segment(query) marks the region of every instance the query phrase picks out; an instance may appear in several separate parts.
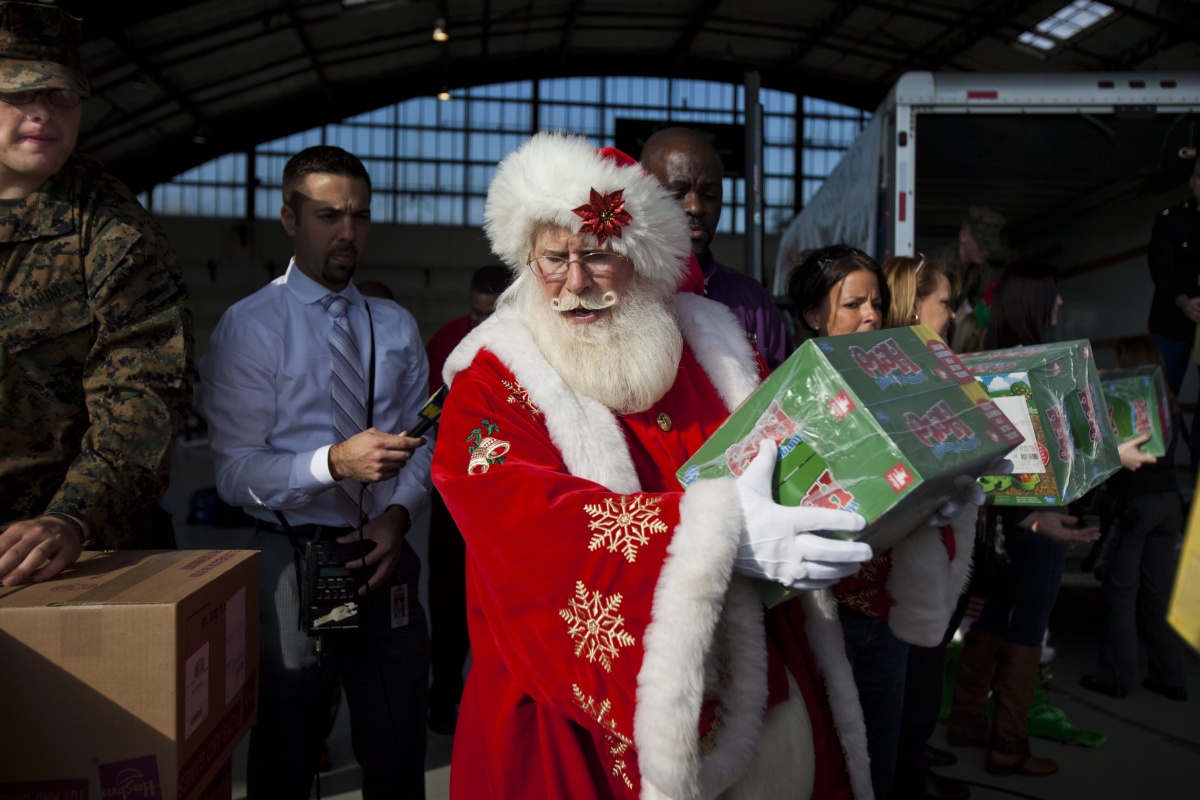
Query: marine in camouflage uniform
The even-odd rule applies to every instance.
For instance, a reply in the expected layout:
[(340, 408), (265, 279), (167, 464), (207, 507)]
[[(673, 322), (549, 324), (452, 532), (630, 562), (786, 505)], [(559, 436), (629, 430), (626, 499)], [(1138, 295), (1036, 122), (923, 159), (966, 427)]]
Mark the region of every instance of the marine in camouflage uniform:
[(164, 234), (123, 185), (108, 175), (92, 159), (76, 156), (38, 192), (0, 214), (0, 250), (3, 260), (0, 290), (0, 525), (35, 516), (51, 508), (86, 520), (99, 539), (110, 546), (129, 545), (149, 523), (145, 512), (166, 490), (170, 448), (190, 408), (192, 339), (186, 290), (172, 250)]
[[(0, 576), (10, 585), (42, 566), (34, 578), (46, 578), (76, 559), (81, 538), (108, 547), (145, 546), (155, 503), (166, 491), (171, 446), (190, 409), (193, 342), (188, 296), (172, 249), (161, 230), (126, 188), (91, 159), (70, 153), (78, 130), (80, 98), (89, 92), (77, 52), (81, 23), (53, 6), (0, 2), (0, 198), (0, 221), (0, 532)], [(29, 144), (28, 137), (41, 135), (47, 141)]]

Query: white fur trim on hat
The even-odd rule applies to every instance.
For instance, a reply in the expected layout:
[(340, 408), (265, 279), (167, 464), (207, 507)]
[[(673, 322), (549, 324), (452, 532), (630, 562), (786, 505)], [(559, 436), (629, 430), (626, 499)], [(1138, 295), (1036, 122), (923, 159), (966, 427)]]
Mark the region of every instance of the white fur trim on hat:
[(516, 274), (525, 269), (536, 228), (548, 223), (579, 233), (584, 222), (573, 210), (590, 202), (592, 189), (602, 194), (623, 190), (623, 199), (631, 220), (619, 229), (620, 235), (607, 237), (603, 247), (631, 258), (637, 272), (660, 285), (667, 294), (677, 289), (686, 273), (686, 260), (690, 247), (686, 217), (676, 202), (668, 196), (659, 181), (638, 166), (622, 166), (581, 137), (557, 133), (538, 133), (502, 161), (490, 186), (484, 212), (484, 227), (494, 253)]

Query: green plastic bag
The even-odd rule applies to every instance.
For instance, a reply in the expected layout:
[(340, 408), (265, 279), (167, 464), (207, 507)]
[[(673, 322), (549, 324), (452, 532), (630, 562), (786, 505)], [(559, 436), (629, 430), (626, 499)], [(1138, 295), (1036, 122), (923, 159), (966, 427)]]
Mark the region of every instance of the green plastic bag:
[[(1028, 735), (1059, 742), (1076, 743), (1086, 747), (1096, 748), (1105, 745), (1109, 738), (1106, 734), (1082, 730), (1073, 725), (1067, 718), (1065, 712), (1050, 703), (1045, 687), (1045, 667), (1043, 666), (1038, 678), (1033, 705), (1028, 716)], [(951, 642), (947, 649), (942, 690), (942, 703), (939, 720), (945, 722), (949, 717), (962, 654), (962, 645), (958, 642)], [(990, 721), (993, 705), (989, 701), (987, 714)]]

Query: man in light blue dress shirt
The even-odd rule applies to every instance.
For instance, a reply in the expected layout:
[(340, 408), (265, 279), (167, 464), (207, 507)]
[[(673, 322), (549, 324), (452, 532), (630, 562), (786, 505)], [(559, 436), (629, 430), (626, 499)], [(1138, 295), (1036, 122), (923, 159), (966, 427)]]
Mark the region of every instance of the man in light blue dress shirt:
[[(427, 508), (432, 447), (406, 433), (417, 422), (428, 384), (428, 364), (414, 317), (396, 303), (365, 299), (351, 281), (370, 232), (370, 179), (359, 159), (338, 147), (318, 146), (297, 153), (284, 168), (281, 221), (295, 248), (287, 273), (225, 311), (200, 362), (203, 411), (208, 422), (220, 498), (255, 518), (255, 530), (246, 533), (245, 547), (261, 550), (261, 669), (258, 720), (251, 734), (247, 787), (249, 798), (308, 798), (328, 723), (329, 704), (339, 678), (347, 696), (355, 754), (363, 770), (363, 797), (424, 797), (425, 709), (428, 639), (424, 613), (416, 600), (420, 562), (404, 538), (413, 517)], [(360, 594), (360, 628), (311, 638), (300, 626), (300, 546), (312, 538), (354, 543), (361, 537), (375, 544), (362, 562), (354, 559), (345, 565), (370, 577)], [(335, 321), (327, 307), (339, 306), (344, 297), (351, 336), (359, 348), (359, 385), (372, 425), (340, 442), (333, 423), (331, 333)], [(361, 498), (361, 535), (338, 500), (341, 484)]]

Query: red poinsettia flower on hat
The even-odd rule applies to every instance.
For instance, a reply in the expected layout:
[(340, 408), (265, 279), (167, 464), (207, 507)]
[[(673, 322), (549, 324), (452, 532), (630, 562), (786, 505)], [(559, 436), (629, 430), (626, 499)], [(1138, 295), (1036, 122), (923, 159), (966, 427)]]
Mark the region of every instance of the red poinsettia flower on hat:
[(609, 237), (622, 238), (621, 228), (632, 222), (632, 216), (625, 210), (625, 203), (623, 199), (623, 189), (610, 193), (599, 193), (593, 187), (590, 191), (590, 202), (572, 210), (584, 220), (581, 231), (595, 234), (600, 245)]

